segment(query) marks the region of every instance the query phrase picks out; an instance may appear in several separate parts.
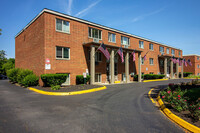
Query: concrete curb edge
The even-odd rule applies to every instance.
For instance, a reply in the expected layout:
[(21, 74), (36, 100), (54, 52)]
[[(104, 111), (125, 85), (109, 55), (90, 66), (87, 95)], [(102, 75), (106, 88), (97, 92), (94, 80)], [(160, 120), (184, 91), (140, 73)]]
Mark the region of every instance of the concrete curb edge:
[(173, 121), (182, 127), (192, 132), (197, 133), (195, 132), (200, 132), (200, 128), (197, 127), (187, 122), (174, 114), (167, 108), (165, 106), (163, 102), (160, 97), (160, 96), (159, 94), (157, 100), (159, 104), (161, 109), (167, 117), (168, 117)]
[(68, 92), (50, 92), (39, 90), (35, 88), (31, 88), (33, 87), (28, 88), (29, 90), (45, 95), (49, 95), (60, 96), (75, 95), (83, 94), (88, 93), (99, 91), (106, 89), (108, 88), (105, 86), (102, 87), (96, 88), (85, 90), (80, 91)]

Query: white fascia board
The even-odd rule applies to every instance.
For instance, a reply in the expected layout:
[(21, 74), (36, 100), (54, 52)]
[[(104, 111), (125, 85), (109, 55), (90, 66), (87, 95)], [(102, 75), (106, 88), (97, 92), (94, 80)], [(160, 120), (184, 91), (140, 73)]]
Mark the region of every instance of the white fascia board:
[(90, 22), (86, 20), (81, 19), (74, 17), (61, 13), (51, 10), (47, 9), (43, 9), (37, 16), (22, 29), (15, 37), (15, 38), (20, 34), (29, 26), (43, 13), (45, 12), (60, 16), (73, 20), (88, 24), (94, 26), (108, 30), (123, 34), (125, 35), (134, 37), (140, 39), (151, 42), (162, 45), (168, 47), (173, 48), (178, 50), (182, 50), (178, 48), (177, 48), (164, 44), (151, 40), (141, 37), (131, 34), (121, 31), (111, 28), (98, 24)]

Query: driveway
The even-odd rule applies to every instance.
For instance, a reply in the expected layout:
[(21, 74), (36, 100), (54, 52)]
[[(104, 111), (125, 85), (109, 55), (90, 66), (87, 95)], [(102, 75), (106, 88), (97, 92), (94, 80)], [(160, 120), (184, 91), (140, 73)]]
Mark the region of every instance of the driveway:
[(147, 95), (150, 88), (162, 85), (166, 85), (169, 83), (174, 83), (190, 81), (185, 79), (175, 80), (143, 83), (136, 83), (113, 85), (109, 85), (106, 90), (81, 95), (65, 96), (49, 96), (38, 94), (27, 89), (16, 86), (9, 83), (8, 80), (0, 80), (0, 133), (21, 133), (25, 132), (27, 133), (31, 132), (50, 133), (134, 133), (132, 132), (139, 133), (171, 133), (180, 133), (184, 131), (165, 117), (151, 101)]

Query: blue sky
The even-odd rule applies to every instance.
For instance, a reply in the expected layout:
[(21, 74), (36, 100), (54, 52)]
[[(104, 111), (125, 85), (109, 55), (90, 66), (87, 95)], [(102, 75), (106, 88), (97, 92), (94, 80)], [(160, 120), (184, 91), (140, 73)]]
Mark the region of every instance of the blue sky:
[(0, 17), (0, 27), (2, 30), (2, 35), (0, 35), (0, 50), (5, 50), (8, 58), (15, 57), (15, 36), (21, 29), (25, 27), (27, 23), (31, 21), (43, 8), (51, 9), (56, 11), (74, 16), (107, 26), (130, 33), (136, 35), (140, 36), (163, 43), (172, 46), (179, 48), (183, 50), (184, 54), (200, 54), (200, 7), (200, 0), (125, 0), (57, 0), (19, 0), (21, 1), (13, 0), (1, 0)]

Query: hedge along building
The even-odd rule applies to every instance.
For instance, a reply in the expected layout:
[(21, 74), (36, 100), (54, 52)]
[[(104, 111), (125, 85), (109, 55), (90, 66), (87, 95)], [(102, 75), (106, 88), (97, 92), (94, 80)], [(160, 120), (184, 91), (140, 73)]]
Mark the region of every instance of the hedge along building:
[(183, 57), (186, 61), (190, 60), (192, 65), (190, 67), (189, 63), (187, 66), (184, 66), (184, 72), (191, 72), (195, 75), (198, 76), (196, 75), (200, 75), (200, 55), (194, 55), (196, 54), (192, 55), (184, 55)]
[[(29, 69), (33, 70), (36, 75), (51, 73), (68, 73), (69, 75), (65, 84), (76, 84), (76, 75), (81, 75), (88, 70), (91, 77), (91, 85), (96, 82), (107, 83), (113, 83), (117, 81), (131, 82), (133, 79), (130, 74), (138, 74), (138, 81), (141, 82), (141, 74), (170, 74), (172, 79), (174, 77), (174, 73), (184, 72), (177, 63), (175, 64), (170, 60), (173, 55), (176, 58), (182, 58), (182, 50), (160, 43), (141, 37), (111, 28), (98, 24), (64, 14), (47, 9), (43, 9), (31, 22), (16, 35), (15, 40), (15, 56), (16, 60), (15, 64), (17, 68)], [(110, 60), (106, 60), (105, 56), (99, 51), (95, 52), (102, 42), (104, 43), (109, 52), (111, 57)], [(122, 63), (117, 51), (122, 46), (125, 59), (124, 63)], [(133, 57), (129, 54), (135, 51), (136, 55), (135, 62), (132, 61)], [(146, 53), (146, 62), (143, 58)]]

